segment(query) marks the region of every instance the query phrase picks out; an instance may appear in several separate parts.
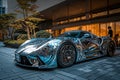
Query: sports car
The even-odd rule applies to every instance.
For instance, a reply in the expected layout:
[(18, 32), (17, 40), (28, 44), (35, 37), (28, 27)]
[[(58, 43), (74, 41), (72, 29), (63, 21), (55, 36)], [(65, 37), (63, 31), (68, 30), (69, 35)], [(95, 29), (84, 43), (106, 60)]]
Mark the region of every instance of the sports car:
[(114, 42), (109, 36), (99, 37), (89, 32), (80, 30), (75, 30), (77, 31), (72, 31), (66, 32), (55, 38), (37, 38), (29, 40), (28, 40), (19, 47), (15, 52), (15, 62), (17, 65), (29, 67), (44, 68), (50, 68), (63, 67), (67, 67), (73, 65), (73, 64), (78, 62), (95, 58), (105, 56), (113, 56), (115, 51), (115, 44)]

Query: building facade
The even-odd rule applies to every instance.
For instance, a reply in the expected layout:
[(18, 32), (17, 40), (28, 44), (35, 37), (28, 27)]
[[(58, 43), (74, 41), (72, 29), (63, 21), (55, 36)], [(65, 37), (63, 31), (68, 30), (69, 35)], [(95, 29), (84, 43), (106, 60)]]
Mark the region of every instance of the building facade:
[(82, 30), (89, 31), (99, 36), (106, 36), (108, 33), (108, 26), (111, 26), (113, 31), (113, 35), (118, 34), (120, 33), (120, 1), (118, 0), (67, 0), (59, 4), (42, 11), (41, 13), (47, 18), (52, 19), (53, 21), (53, 27), (52, 25), (51, 29), (53, 32), (54, 36), (56, 36), (64, 32), (72, 30)]
[[(35, 4), (38, 6), (37, 11), (41, 11), (46, 9), (57, 4), (61, 3), (61, 2), (65, 0), (37, 0), (37, 2)], [(7, 0), (8, 5), (7, 3), (8, 7), (8, 11), (6, 12), (11, 13), (16, 13), (15, 11), (19, 9), (20, 9), (16, 0)], [(24, 15), (20, 14), (17, 13), (17, 18), (20, 19), (18, 18), (23, 18), (23, 16)], [(3, 0), (3, 1), (4, 1), (5, 0)]]
[(0, 15), (3, 14), (7, 13), (7, 0), (0, 0)]
[[(84, 30), (89, 31), (99, 36), (106, 36), (108, 33), (108, 26), (111, 26), (113, 31), (113, 35), (118, 34), (120, 33), (120, 0), (60, 0), (51, 0), (51, 2), (52, 3), (48, 4), (47, 0), (38, 0), (37, 5), (38, 3), (39, 8), (40, 9), (38, 9), (43, 17), (47, 19), (52, 20), (52, 26), (46, 25), (49, 27), (40, 26), (47, 30), (52, 32), (55, 35), (53, 36), (58, 36), (58, 35), (63, 33), (64, 32), (72, 30)], [(9, 1), (5, 0), (0, 0), (0, 14), (7, 13), (8, 10), (8, 13), (14, 12), (14, 10), (18, 9), (18, 6), (16, 0), (7, 0)], [(8, 5), (6, 4), (8, 3)]]
[[(0, 15), (7, 13), (7, 0), (0, 0)], [(0, 41), (2, 38), (2, 33), (0, 29)]]

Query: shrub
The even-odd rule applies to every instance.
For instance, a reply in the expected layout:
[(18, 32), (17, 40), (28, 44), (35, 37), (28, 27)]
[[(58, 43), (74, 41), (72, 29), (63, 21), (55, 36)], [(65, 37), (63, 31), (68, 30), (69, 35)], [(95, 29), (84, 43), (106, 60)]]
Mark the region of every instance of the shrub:
[(4, 44), (9, 47), (18, 48), (21, 44), (25, 42), (27, 40), (6, 40), (5, 39)]
[(14, 36), (14, 40), (17, 40), (17, 37), (21, 34), (19, 33), (15, 33)]
[(36, 37), (39, 38), (39, 37), (42, 38), (49, 38), (51, 34), (48, 32), (44, 30), (43, 30), (36, 32)]
[(27, 40), (27, 34), (20, 34), (17, 38), (17, 40)]

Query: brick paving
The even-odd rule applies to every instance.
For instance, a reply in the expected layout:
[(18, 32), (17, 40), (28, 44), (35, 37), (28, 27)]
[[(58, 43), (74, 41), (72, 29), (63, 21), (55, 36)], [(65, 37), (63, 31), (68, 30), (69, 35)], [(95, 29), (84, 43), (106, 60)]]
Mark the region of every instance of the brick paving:
[(113, 57), (104, 57), (87, 61), (81, 62), (73, 65), (73, 66), (66, 68), (57, 68), (48, 70), (44, 70), (29, 68), (20, 67), (15, 65), (14, 62), (14, 52), (16, 49), (4, 47), (0, 47), (0, 80), (120, 80), (120, 51), (118, 48), (116, 51), (116, 55)]

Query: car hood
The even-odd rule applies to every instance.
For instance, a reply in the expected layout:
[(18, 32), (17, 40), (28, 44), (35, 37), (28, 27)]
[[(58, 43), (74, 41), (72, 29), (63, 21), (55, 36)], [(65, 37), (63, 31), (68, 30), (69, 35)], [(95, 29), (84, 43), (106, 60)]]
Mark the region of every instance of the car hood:
[(51, 38), (37, 38), (29, 40), (28, 40), (23, 43), (15, 52), (16, 53), (20, 53), (24, 51), (31, 51), (36, 49), (37, 47), (42, 45), (51, 40), (53, 39)]
[(46, 43), (47, 44), (48, 43), (50, 47), (51, 48), (55, 49), (61, 45), (62, 43), (63, 42), (67, 40), (69, 40), (73, 41), (73, 42), (77, 40), (78, 39), (72, 38), (68, 37), (70, 38), (66, 37), (58, 37), (56, 38), (37, 38), (29, 40), (28, 40), (21, 45), (16, 51), (15, 53), (19, 53), (23, 54), (35, 52), (40, 49), (44, 47)]

